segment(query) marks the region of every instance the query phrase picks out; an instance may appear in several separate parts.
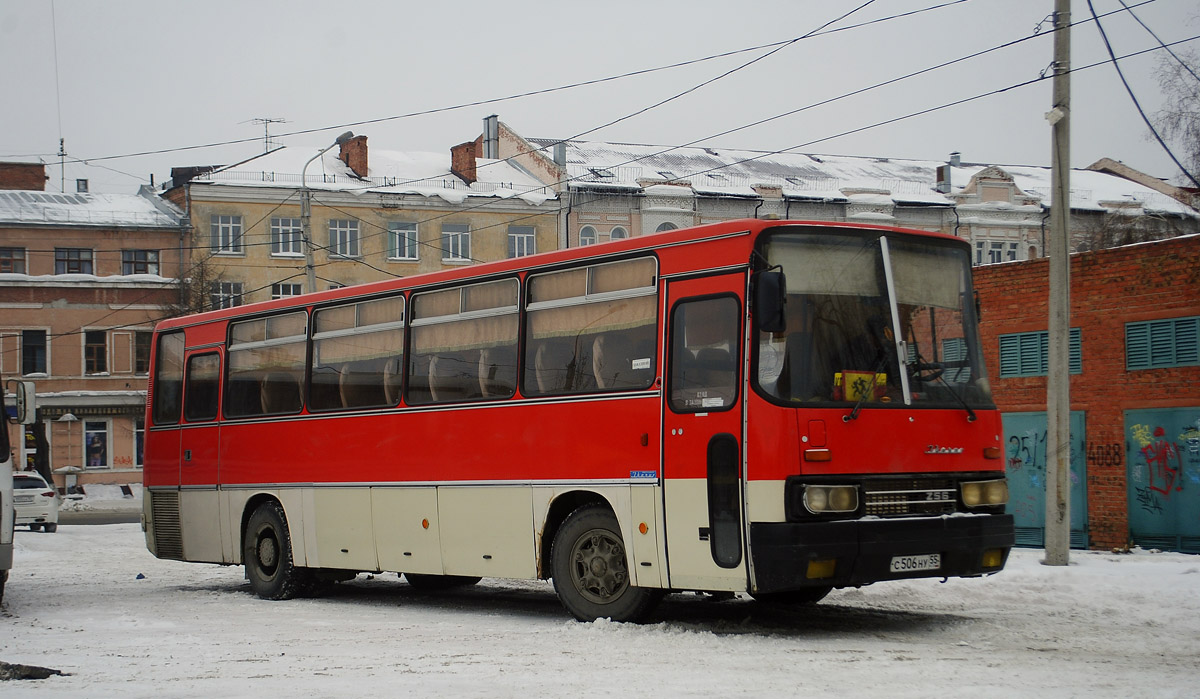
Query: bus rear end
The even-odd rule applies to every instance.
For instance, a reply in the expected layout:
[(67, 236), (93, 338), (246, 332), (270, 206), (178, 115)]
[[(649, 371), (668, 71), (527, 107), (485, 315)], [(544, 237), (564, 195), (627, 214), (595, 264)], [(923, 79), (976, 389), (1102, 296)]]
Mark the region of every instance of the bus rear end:
[(961, 240), (911, 231), (816, 225), (782, 226), (763, 232), (755, 246), (762, 265), (756, 276), (747, 409), (747, 509), (752, 592), (759, 597), (815, 600), (834, 587), (858, 586), (891, 579), (985, 575), (1002, 570), (1014, 541), (1012, 516), (1004, 513), (1007, 497), (1001, 445), (1001, 425), (984, 367), (970, 276), (970, 248)]

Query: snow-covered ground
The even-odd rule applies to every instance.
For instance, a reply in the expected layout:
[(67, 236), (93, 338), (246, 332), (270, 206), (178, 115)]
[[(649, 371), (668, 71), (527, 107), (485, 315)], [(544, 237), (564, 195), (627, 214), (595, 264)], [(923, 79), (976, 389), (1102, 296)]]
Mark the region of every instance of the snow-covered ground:
[(690, 594), (668, 596), (653, 624), (577, 623), (561, 609), (548, 583), (486, 580), (475, 588), (436, 594), (418, 592), (392, 574), (359, 577), (324, 598), (269, 603), (251, 596), (241, 568), (159, 561), (146, 552), (139, 525), (63, 526), (54, 534), (17, 531), (15, 559), (0, 621), (0, 661), (54, 667), (68, 676), (0, 682), (0, 695), (81, 697), (370, 696), (534, 697), (539, 696), (655, 697), (694, 696), (918, 697), (983, 696), (1093, 697), (1196, 696), (1200, 693), (1200, 557), (1165, 553), (1073, 552), (1069, 569), (1040, 566), (1041, 551), (1017, 550), (1003, 574), (980, 580), (894, 582), (833, 593), (817, 607), (782, 612), (761, 607), (744, 597), (722, 602)]

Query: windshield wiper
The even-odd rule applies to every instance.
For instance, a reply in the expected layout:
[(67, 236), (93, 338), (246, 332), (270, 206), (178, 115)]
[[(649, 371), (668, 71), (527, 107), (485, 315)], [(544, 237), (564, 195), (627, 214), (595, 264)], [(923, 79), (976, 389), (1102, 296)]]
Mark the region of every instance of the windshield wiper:
[(884, 352), (874, 371), (867, 390), (863, 391), (859, 399), (856, 403), (851, 413), (843, 416), (843, 421), (848, 422), (857, 419), (859, 413), (868, 396), (874, 395), (874, 389), (878, 377), (882, 372), (886, 365), (888, 358), (887, 352)]
[(977, 415), (973, 410), (951, 385), (944, 379), (944, 370), (945, 364), (931, 363), (925, 362), (923, 357), (919, 353), (916, 355), (918, 372), (924, 366), (935, 370), (936, 374), (928, 379), (936, 381), (943, 385), (955, 400), (967, 413), (969, 422), (973, 422), (977, 419)]

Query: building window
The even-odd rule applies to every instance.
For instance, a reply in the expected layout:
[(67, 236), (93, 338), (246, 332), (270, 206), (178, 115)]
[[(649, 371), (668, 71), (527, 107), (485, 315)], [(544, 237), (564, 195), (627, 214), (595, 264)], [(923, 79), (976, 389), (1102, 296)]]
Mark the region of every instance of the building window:
[(535, 229), (531, 226), (508, 226), (508, 243), (507, 256), (510, 258), (520, 257), (534, 254), (536, 252), (535, 247)]
[(359, 221), (351, 219), (346, 220), (330, 220), (329, 225), (330, 243), (329, 247), (331, 254), (343, 257), (358, 257), (360, 252)]
[(1125, 324), (1126, 367), (1129, 371), (1143, 369), (1200, 365), (1200, 316), (1129, 323)]
[(597, 234), (595, 229), (591, 226), (585, 226), (580, 230), (579, 241), (580, 246), (594, 245), (597, 241)]
[(216, 281), (211, 284), (210, 293), (210, 302), (212, 309), (230, 308), (242, 305), (243, 301), (243, 284), (239, 282)]
[(389, 247), (388, 258), (395, 260), (418, 260), (418, 247), (417, 226), (416, 222), (389, 222)]
[(303, 255), (303, 235), (301, 220), (296, 218), (275, 217), (270, 220), (271, 255)]
[(152, 332), (148, 331), (134, 331), (134, 372), (137, 374), (148, 374), (152, 336)]
[[(1000, 359), (1000, 378), (1035, 376), (1042, 376), (1048, 374), (1048, 331), (1021, 333), (999, 335)], [(1069, 374), (1082, 374), (1081, 347), (1081, 332), (1079, 328), (1071, 328), (1069, 339)]]
[(107, 362), (107, 331), (100, 330), (98, 331), (86, 331), (84, 335), (85, 363), (85, 374), (91, 374), (108, 373)]
[(122, 275), (141, 274), (159, 275), (159, 250), (122, 250)]
[(243, 253), (242, 242), (242, 217), (238, 215), (213, 215), (211, 219), (210, 234), (210, 246), (213, 253), (239, 254)]
[(134, 426), (134, 451), (135, 467), (142, 468), (144, 464), (145, 423), (144, 418), (136, 418)]
[(334, 290), (343, 288), (347, 285), (335, 282), (330, 282), (327, 288), (330, 290)]
[(278, 283), (272, 285), (272, 300), (287, 298), (303, 294), (301, 284), (297, 283)]
[(998, 263), (1017, 260), (1018, 242), (1009, 242), (982, 240), (977, 240), (975, 244), (975, 261), (977, 265)]
[(26, 273), (25, 254), (25, 248), (5, 247), (0, 247), (0, 273), (13, 273), (22, 274)]
[(55, 274), (93, 274), (93, 253), (92, 249), (70, 248), (55, 248)]
[(21, 352), (22, 374), (26, 375), (47, 373), (47, 334), (45, 330), (23, 330)]
[(441, 233), (442, 253), (442, 261), (471, 261), (470, 238), (470, 230), (467, 224), (443, 224)]
[(609, 237), (610, 237), (610, 240), (615, 240), (626, 239), (628, 236), (626, 229), (618, 226), (611, 229)]
[(85, 469), (102, 469), (110, 467), (108, 446), (109, 442), (108, 427), (108, 421), (84, 421), (85, 454)]
[(663, 232), (675, 230), (679, 227), (674, 224), (669, 222), (665, 222), (658, 225), (655, 232)]

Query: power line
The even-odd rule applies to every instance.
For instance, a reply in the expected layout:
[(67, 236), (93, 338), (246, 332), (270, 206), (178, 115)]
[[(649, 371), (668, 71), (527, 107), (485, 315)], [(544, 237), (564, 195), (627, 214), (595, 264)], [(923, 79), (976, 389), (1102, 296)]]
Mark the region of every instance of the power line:
[[(279, 134), (274, 138), (284, 138), (436, 114), (509, 101), (580, 88), (673, 69), (773, 47), (782, 47), (798, 41), (793, 38), (724, 52), (650, 68), (631, 71), (616, 75), (512, 94), (504, 97), (490, 98), (384, 117), (356, 121), (299, 130)], [(89, 164), (99, 161), (156, 155), (236, 145), (257, 141), (260, 137), (254, 137), (114, 155), (75, 159), (70, 162)], [(936, 10), (970, 1), (968, 0), (950, 0), (927, 7), (842, 27), (813, 33), (803, 38), (813, 38), (851, 30)], [(44, 153), (29, 154), (5, 154), (0, 157), (44, 157)]]
[[(1110, 58), (1111, 62), (1117, 73), (1136, 110), (1159, 144), (1184, 175), (1188, 177), (1196, 187), (1200, 187), (1200, 181), (1181, 163), (1161, 136), (1145, 113), (1126, 79), (1104, 29), (1096, 14), (1091, 0), (1087, 0), (1087, 4)], [(1169, 50), (1165, 44), (1162, 48)]]
[(1189, 64), (1171, 50), (1154, 31), (1141, 20), (1123, 0), (1118, 0), (1128, 13), (1132, 17), (1165, 49), (1180, 65), (1185, 70), (1192, 75), (1192, 77), (1200, 81), (1200, 75), (1199, 77)]

